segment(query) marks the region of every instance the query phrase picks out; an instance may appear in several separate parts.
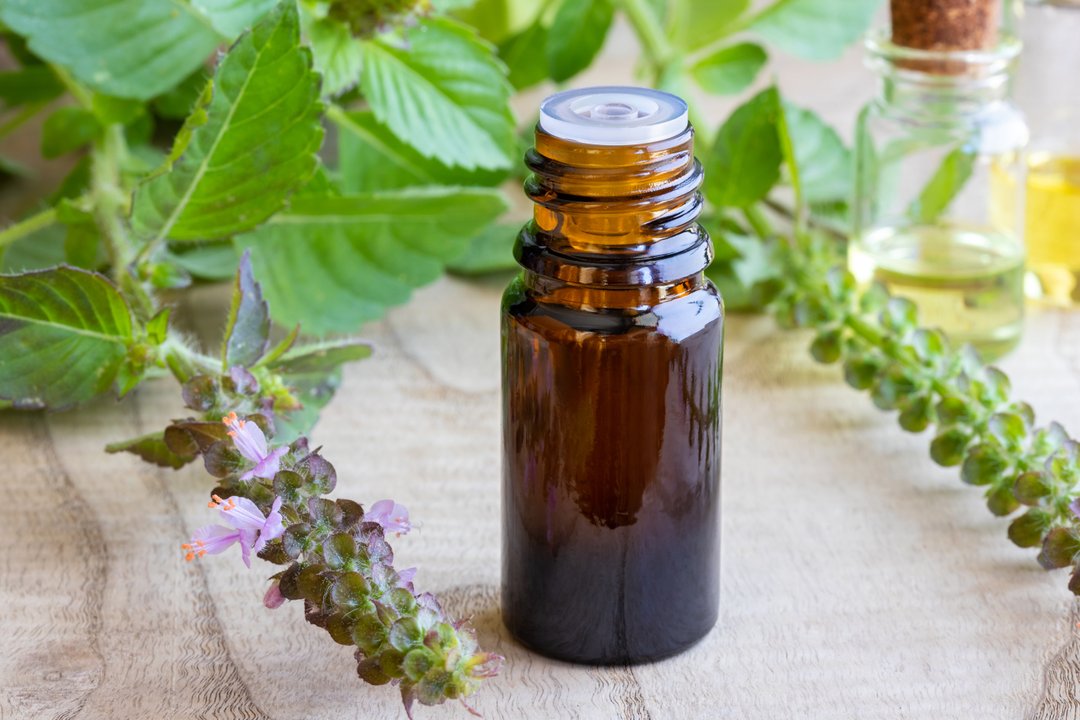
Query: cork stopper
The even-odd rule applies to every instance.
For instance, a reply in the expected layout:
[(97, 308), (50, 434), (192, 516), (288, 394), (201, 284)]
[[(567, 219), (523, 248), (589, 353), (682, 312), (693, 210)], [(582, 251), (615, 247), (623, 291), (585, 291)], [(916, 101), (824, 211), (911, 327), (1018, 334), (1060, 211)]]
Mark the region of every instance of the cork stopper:
[[(931, 53), (948, 53), (993, 50), (998, 44), (1002, 0), (890, 0), (891, 40), (894, 45)], [(951, 62), (944, 58), (906, 59), (902, 65), (911, 69), (940, 74), (955, 74), (963, 72), (963, 62)]]

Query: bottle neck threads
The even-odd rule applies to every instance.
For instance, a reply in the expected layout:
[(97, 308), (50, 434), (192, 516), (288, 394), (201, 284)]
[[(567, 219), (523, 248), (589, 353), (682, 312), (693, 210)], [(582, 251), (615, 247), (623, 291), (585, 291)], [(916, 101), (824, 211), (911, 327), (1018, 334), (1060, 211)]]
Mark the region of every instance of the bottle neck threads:
[(527, 152), (525, 161), (531, 173), (525, 183), (525, 191), (534, 204), (534, 218), (521, 232), (515, 252), (519, 262), (527, 271), (525, 278), (540, 289), (550, 289), (552, 281), (593, 287), (676, 285), (700, 275), (711, 259), (711, 249), (707, 234), (696, 222), (702, 208), (702, 169), (693, 156), (693, 129), (688, 125), (683, 131), (667, 139), (634, 145), (589, 145), (557, 137), (537, 127), (535, 147)]

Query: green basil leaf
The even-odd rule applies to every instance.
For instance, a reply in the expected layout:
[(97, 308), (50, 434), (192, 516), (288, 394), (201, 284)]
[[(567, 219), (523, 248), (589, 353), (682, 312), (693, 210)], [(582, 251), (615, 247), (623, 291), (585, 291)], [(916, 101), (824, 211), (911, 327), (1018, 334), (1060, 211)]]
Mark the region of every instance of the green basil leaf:
[(200, 67), (176, 86), (152, 100), (153, 109), (162, 117), (180, 120), (186, 119), (192, 111), (209, 81), (210, 77), (204, 68)]
[(255, 280), (251, 267), (250, 254), (246, 252), (241, 258), (234, 282), (231, 304), (226, 327), (222, 349), (223, 371), (235, 366), (251, 367), (262, 357), (269, 345), (270, 318), (267, 304), (263, 297), (260, 285)]
[(94, 113), (103, 125), (117, 124), (122, 125), (131, 124), (146, 114), (145, 104), (141, 101), (99, 93), (93, 93), (90, 110)]
[(691, 73), (699, 85), (709, 92), (717, 94), (731, 94), (739, 92), (751, 84), (767, 61), (768, 57), (766, 52), (761, 46), (751, 43), (739, 43), (719, 50), (701, 60), (691, 67)]
[(332, 398), (341, 381), (341, 366), (345, 363), (370, 357), (372, 347), (358, 340), (345, 338), (313, 344), (308, 344), (287, 350), (280, 358), (269, 364), (275, 373), (280, 373), (302, 406), (276, 418), (276, 442), (289, 442), (300, 435), (309, 433), (316, 423), (321, 410)]
[(456, 6), (453, 13), (456, 18), (466, 23), (477, 31), (482, 38), (493, 43), (501, 43), (511, 36), (523, 30), (548, 8), (549, 0), (474, 0), (468, 2), (468, 7), (460, 7), (461, 0), (433, 0), (437, 10), (441, 2), (447, 2)]
[(496, 223), (489, 226), (470, 240), (464, 252), (449, 263), (447, 268), (452, 272), (463, 275), (479, 275), (498, 272), (516, 271), (520, 268), (513, 254), (514, 244), (521, 224)]
[(908, 216), (914, 221), (926, 224), (935, 222), (947, 209), (969, 179), (974, 169), (976, 155), (963, 147), (951, 149), (944, 157), (940, 165), (916, 199), (911, 202), (907, 210)]
[(705, 274), (720, 288), (726, 308), (734, 311), (743, 310), (762, 310), (769, 297), (768, 287), (782, 273), (782, 267), (776, 256), (775, 247), (756, 238), (744, 235), (740, 229), (728, 226), (721, 218), (707, 218), (704, 225), (712, 237), (717, 255)]
[(676, 35), (679, 47), (689, 51), (696, 50), (728, 35), (735, 21), (747, 11), (751, 4), (750, 0), (684, 0), (676, 22)]
[(0, 21), (27, 39), (30, 49), (43, 59), (66, 68), (75, 78), (93, 89), (119, 97), (147, 100), (170, 89), (200, 66), (223, 39), (195, 9), (186, 3), (173, 0), (6, 0), (0, 4)]
[(394, 45), (388, 36), (364, 42), (362, 81), (366, 98), (377, 119), (405, 142), (411, 143), (424, 157), (437, 158), (445, 164), (467, 168), (505, 168), (512, 165), (516, 148), (513, 117), (509, 107), (510, 86), (491, 46), (477, 37), (471, 29), (445, 18), (429, 18), (405, 32), (406, 47)]
[(134, 341), (136, 332), (130, 308), (116, 287), (105, 276), (71, 267), (58, 268), (17, 275), (0, 275), (0, 400), (11, 402), (15, 407), (60, 409), (83, 402), (112, 388), (123, 368), (128, 346)]
[(277, 371), (290, 375), (300, 374), (323, 373), (333, 371), (345, 363), (367, 358), (373, 353), (370, 345), (360, 340), (347, 338), (341, 338), (318, 343), (295, 346), (284, 353), (272, 366)]
[(66, 261), (66, 229), (61, 223), (50, 225), (21, 238), (5, 248), (0, 256), (0, 273), (20, 273), (28, 271), (49, 268), (62, 264)]
[(166, 256), (167, 261), (197, 278), (207, 280), (224, 280), (232, 278), (236, 272), (238, 256), (235, 247), (230, 241), (193, 245), (183, 245), (172, 248)]
[(55, 158), (78, 149), (92, 142), (100, 133), (102, 129), (93, 113), (78, 107), (62, 107), (50, 115), (43, 124), (41, 146), (41, 154), (47, 158)]
[(166, 467), (178, 469), (196, 459), (196, 455), (180, 454), (176, 453), (165, 443), (163, 431), (156, 432), (124, 441), (108, 444), (105, 449), (110, 454), (125, 452), (132, 453), (145, 461), (161, 467)]
[(65, 260), (68, 264), (87, 269), (96, 269), (105, 265), (107, 261), (105, 250), (101, 241), (101, 235), (98, 227), (91, 217), (82, 222), (72, 222), (67, 224), (67, 230), (64, 240), (64, 248)]
[(164, 167), (137, 188), (134, 200), (132, 223), (137, 232), (146, 237), (180, 240), (212, 240), (249, 230), (279, 210), (288, 195), (314, 173), (317, 165), (316, 153), (322, 141), (318, 76), (313, 70), (310, 51), (300, 46), (299, 27), (295, 5), (286, 3), (252, 31), (244, 35), (225, 56), (177, 139)]
[(761, 310), (755, 305), (752, 289), (745, 286), (734, 271), (731, 260), (725, 260), (719, 262), (715, 262), (706, 270), (706, 274), (718, 289), (723, 299), (725, 310), (732, 312), (750, 310)]
[(796, 214), (804, 212), (805, 198), (803, 191), (800, 168), (794, 145), (793, 139), (788, 124), (788, 118), (783, 108), (782, 100), (777, 99), (781, 106), (781, 110), (777, 115), (776, 125), (778, 140), (781, 148), (782, 166), (787, 172), (787, 179), (793, 191), (795, 202), (795, 210)]
[(602, 47), (614, 17), (614, 7), (611, 0), (563, 0), (559, 7), (553, 20), (546, 45), (547, 66), (552, 79), (559, 82), (569, 79), (589, 66)]
[(64, 93), (64, 87), (50, 67), (46, 65), (32, 65), (19, 70), (0, 73), (0, 100), (5, 106), (12, 107), (28, 103), (47, 102)]
[(852, 154), (835, 131), (813, 112), (785, 102), (783, 106), (788, 132), (791, 138), (803, 192), (808, 203), (823, 203), (850, 200), (854, 179)]
[[(305, 11), (301, 16), (303, 32), (313, 53), (315, 69), (322, 75), (322, 91), (324, 96), (331, 97), (336, 96), (356, 86), (360, 79), (363, 61), (363, 51), (360, 41), (353, 36), (346, 25), (327, 18), (317, 18)], [(301, 5), (306, 11), (307, 5)]]
[(865, 31), (882, 0), (779, 0), (757, 15), (749, 28), (779, 49), (806, 59), (821, 60), (836, 58)]
[(707, 159), (704, 190), (708, 198), (718, 207), (744, 207), (761, 199), (776, 183), (780, 176), (780, 167), (783, 157), (777, 126), (780, 109), (779, 95), (775, 87), (769, 87), (735, 110), (720, 129)]
[(192, 5), (203, 14), (220, 34), (228, 38), (234, 38), (252, 26), (278, 4), (279, 0), (191, 0)]
[(522, 90), (533, 86), (547, 79), (548, 75), (546, 65), (537, 59), (546, 56), (549, 30), (538, 20), (521, 32), (514, 35), (499, 44), (499, 55), (508, 68), (508, 79), (515, 89)]
[(329, 116), (339, 127), (339, 173), (342, 189), (347, 193), (370, 192), (433, 185), (472, 185), (495, 186), (505, 179), (507, 172), (480, 169), (470, 170), (449, 167), (435, 158), (425, 157), (411, 145), (404, 142), (377, 120), (371, 111), (339, 112), (335, 109)]
[(724, 235), (726, 242), (738, 251), (739, 257), (732, 261), (732, 268), (742, 285), (748, 288), (752, 288), (758, 283), (779, 277), (782, 269), (775, 256), (774, 248), (757, 238), (732, 234)]
[(506, 209), (505, 199), (495, 190), (482, 189), (423, 188), (375, 194), (328, 197), (296, 197), (289, 208), (252, 233), (237, 238), (238, 245), (251, 248), (253, 265), (268, 299), (273, 317), (287, 327), (299, 323), (310, 333), (345, 332), (382, 315), (387, 307), (405, 302), (415, 287), (431, 282), (443, 272), (445, 264), (462, 253), (469, 239)]
[(342, 380), (342, 372), (340, 368), (331, 372), (289, 375), (284, 378), (296, 399), (301, 403), (300, 407), (275, 416), (275, 442), (289, 443), (302, 435), (309, 435), (319, 419), (321, 412), (332, 399)]

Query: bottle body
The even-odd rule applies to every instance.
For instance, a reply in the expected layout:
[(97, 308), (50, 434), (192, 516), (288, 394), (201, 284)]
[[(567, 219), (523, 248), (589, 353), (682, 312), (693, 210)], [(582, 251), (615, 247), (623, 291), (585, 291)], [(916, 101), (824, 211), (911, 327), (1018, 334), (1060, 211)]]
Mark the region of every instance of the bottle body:
[(580, 148), (537, 130), (537, 148), (526, 158), (534, 174), (525, 186), (536, 205), (535, 220), (520, 233), (516, 253), (524, 270), (505, 292), (502, 309), (503, 387), (503, 622), (529, 648), (555, 658), (590, 664), (622, 664), (653, 660), (677, 653), (700, 639), (716, 622), (719, 594), (720, 443), (723, 307), (716, 289), (702, 274), (712, 255), (707, 234), (694, 222), (700, 209), (700, 167), (692, 158), (692, 132), (687, 128), (676, 138), (638, 148)]
[(503, 594), (504, 622), (522, 642), (544, 654), (571, 661), (601, 664), (639, 662), (672, 655), (704, 636), (716, 621), (719, 587), (720, 398), (723, 321), (721, 302), (712, 284), (701, 283), (697, 289), (639, 312), (578, 310), (546, 305), (519, 277), (505, 292), (503, 308), (504, 386), (504, 499)]
[[(1023, 238), (1024, 187), (1018, 183), (1006, 188), (994, 179), (1003, 174), (1013, 177), (1022, 174), (1027, 128), (1020, 111), (1007, 99), (1007, 67), (1014, 53), (1010, 44), (997, 53), (932, 53), (900, 49), (873, 35), (868, 42), (873, 67), (882, 75), (882, 93), (861, 112), (856, 131), (856, 194), (853, 219), (854, 233), (849, 249), (849, 267), (860, 283), (881, 282), (893, 293), (916, 301), (924, 324), (943, 328), (956, 344), (970, 342), (990, 358), (1002, 355), (1017, 343), (1022, 332), (1024, 259)], [(934, 58), (935, 68), (949, 67), (949, 75), (915, 69), (923, 57)]]
[[(1025, 46), (1017, 74), (1017, 99), (1031, 126), (1032, 138), (1026, 169), (1027, 210), (1024, 214), (1024, 234), (1027, 251), (1028, 278), (1025, 287), (1029, 297), (1055, 305), (1072, 306), (1080, 304), (1080, 109), (1073, 94), (1062, 89), (1075, 87), (1080, 64), (1080, 0), (1028, 0), (1019, 29)], [(1024, 179), (1024, 175), (1002, 174), (994, 179), (1005, 193)]]

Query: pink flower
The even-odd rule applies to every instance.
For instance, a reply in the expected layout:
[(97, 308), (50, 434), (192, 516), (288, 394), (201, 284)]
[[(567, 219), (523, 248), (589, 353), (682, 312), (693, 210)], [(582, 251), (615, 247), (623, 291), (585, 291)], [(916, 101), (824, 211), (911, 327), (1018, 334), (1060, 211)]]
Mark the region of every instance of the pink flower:
[(280, 459), (288, 450), (287, 445), (272, 450), (268, 449), (267, 440), (261, 428), (255, 423), (238, 418), (235, 412), (231, 412), (221, 420), (229, 428), (228, 435), (232, 438), (237, 449), (245, 459), (255, 463), (255, 467), (245, 473), (239, 478), (246, 482), (254, 477), (272, 479), (280, 468)]
[(190, 542), (180, 546), (186, 551), (185, 559), (189, 561), (210, 554), (219, 554), (235, 543), (240, 543), (243, 562), (250, 568), (250, 556), (252, 552), (258, 553), (268, 541), (282, 535), (285, 529), (280, 512), (281, 498), (275, 498), (269, 515), (264, 517), (258, 507), (249, 499), (235, 496), (225, 501), (215, 495), (208, 506), (219, 509), (222, 517), (232, 527), (224, 527), (220, 525), (209, 525), (196, 530)]
[(393, 532), (399, 535), (409, 532), (412, 528), (409, 518), (408, 510), (404, 506), (389, 499), (384, 499), (373, 504), (363, 517), (363, 522), (372, 522), (380, 524), (386, 532)]

